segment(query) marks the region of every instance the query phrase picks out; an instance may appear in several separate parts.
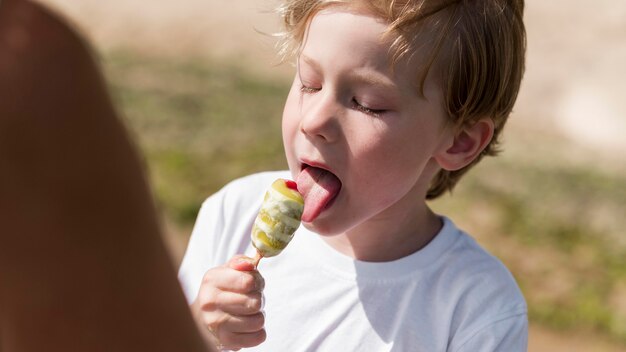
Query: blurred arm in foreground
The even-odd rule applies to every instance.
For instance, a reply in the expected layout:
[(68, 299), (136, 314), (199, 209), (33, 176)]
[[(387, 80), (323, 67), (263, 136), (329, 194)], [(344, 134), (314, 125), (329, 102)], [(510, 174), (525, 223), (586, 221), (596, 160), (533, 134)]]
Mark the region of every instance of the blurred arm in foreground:
[(13, 352), (38, 351), (208, 351), (195, 325), (178, 284), (175, 271), (160, 237), (160, 230), (149, 189), (137, 154), (113, 108), (98, 68), (85, 43), (60, 20), (37, 4), (23, 0), (0, 0), (0, 350)]

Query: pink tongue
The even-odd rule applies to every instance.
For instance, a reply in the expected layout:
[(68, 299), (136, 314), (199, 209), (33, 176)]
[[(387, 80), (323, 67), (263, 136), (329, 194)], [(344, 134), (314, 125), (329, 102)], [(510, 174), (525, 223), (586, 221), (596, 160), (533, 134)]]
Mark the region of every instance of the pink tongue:
[(307, 222), (311, 222), (316, 219), (325, 207), (337, 194), (341, 187), (341, 183), (335, 175), (323, 169), (312, 167), (306, 167), (299, 175), (297, 179), (298, 190), (303, 196), (305, 205), (302, 217), (302, 221)]

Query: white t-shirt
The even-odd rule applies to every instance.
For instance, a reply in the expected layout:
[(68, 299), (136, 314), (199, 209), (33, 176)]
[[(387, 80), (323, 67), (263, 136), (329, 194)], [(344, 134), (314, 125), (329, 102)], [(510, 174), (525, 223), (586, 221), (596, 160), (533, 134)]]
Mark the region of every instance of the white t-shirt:
[[(359, 261), (335, 251), (318, 236), (301, 226), (288, 246), (279, 256), (262, 260), (258, 268), (267, 283), (264, 291), (267, 339), (263, 344), (245, 351), (416, 351), (435, 352), (439, 351), (468, 352), (497, 351), (514, 352), (527, 350), (527, 310), (525, 301), (514, 279), (504, 266), (446, 218), (442, 217), (444, 225), (439, 234), (424, 248), (406, 257), (391, 262), (377, 263)], [(224, 264), (233, 254), (244, 253), (251, 256), (255, 253), (250, 243), (250, 231), (265, 191), (277, 177), (290, 178), (287, 172), (266, 172), (233, 181), (203, 203), (179, 272), (179, 277), (189, 303), (195, 299), (204, 273), (210, 268)]]

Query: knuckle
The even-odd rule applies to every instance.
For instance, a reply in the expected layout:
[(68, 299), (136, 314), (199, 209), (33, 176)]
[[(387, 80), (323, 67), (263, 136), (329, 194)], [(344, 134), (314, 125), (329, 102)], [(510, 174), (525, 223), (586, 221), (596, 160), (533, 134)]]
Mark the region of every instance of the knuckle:
[(231, 350), (236, 350), (242, 347), (243, 347), (240, 336), (242, 335), (232, 333), (228, 332), (230, 333), (223, 333), (220, 337), (220, 343), (224, 346)]
[(259, 330), (263, 329), (265, 322), (265, 318), (263, 314), (261, 312), (250, 317), (250, 327), (254, 330)]
[(246, 273), (247, 274), (244, 274), (240, 275), (240, 280), (241, 290), (244, 292), (249, 292), (254, 290), (256, 285), (256, 281), (254, 276), (251, 275)]
[(217, 304), (213, 301), (206, 301), (201, 303), (201, 310), (206, 312), (210, 312), (218, 310), (217, 309)]
[(207, 290), (201, 297), (200, 302), (200, 306), (203, 311), (214, 311), (219, 309), (219, 299), (220, 291), (215, 289), (211, 290)]
[(204, 321), (205, 324), (209, 331), (217, 337), (219, 329), (221, 324), (219, 320), (216, 320), (211, 317), (205, 316)]
[(202, 310), (206, 312), (216, 312), (220, 310), (219, 307), (216, 302), (207, 302), (207, 303), (203, 305)]
[(204, 315), (203, 320), (204, 325), (210, 334), (214, 337), (218, 339), (220, 339), (221, 324), (220, 320), (215, 319), (215, 317), (208, 316)]
[(208, 284), (212, 284), (212, 283), (214, 280), (214, 273), (215, 269), (211, 269), (207, 271), (206, 271), (204, 275), (203, 274), (202, 283), (203, 285)]
[(243, 347), (253, 347), (258, 345), (262, 343), (266, 340), (267, 334), (266, 336), (266, 331), (263, 329), (254, 333), (248, 334), (247, 338), (243, 341), (242, 342)]
[(249, 310), (256, 312), (261, 310), (262, 306), (262, 296), (259, 294), (254, 294), (247, 300), (247, 304), (246, 305)]
[(261, 344), (262, 343), (266, 340), (267, 336), (265, 329), (261, 329), (263, 330), (259, 331), (258, 336), (257, 344)]
[(255, 289), (262, 292), (265, 286), (265, 281), (263, 277), (259, 274), (258, 273), (254, 275), (255, 283)]
[(264, 329), (251, 333), (236, 333), (224, 332), (221, 336), (220, 342), (231, 350), (236, 350), (241, 348), (252, 347), (256, 346), (262, 343), (266, 340), (266, 333)]

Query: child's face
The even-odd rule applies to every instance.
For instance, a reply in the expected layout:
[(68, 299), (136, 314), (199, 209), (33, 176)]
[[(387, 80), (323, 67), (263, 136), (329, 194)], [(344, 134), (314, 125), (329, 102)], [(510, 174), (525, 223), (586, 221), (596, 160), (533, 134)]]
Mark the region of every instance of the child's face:
[(307, 226), (322, 234), (337, 234), (356, 228), (372, 228), (368, 224), (397, 224), (424, 210), (424, 198), (431, 177), (438, 168), (433, 156), (446, 146), (445, 114), (442, 105), (442, 97), (434, 78), (428, 77), (424, 90), (425, 97), (419, 96), (418, 81), (419, 67), (411, 67), (400, 60), (393, 72), (390, 66), (389, 43), (380, 39), (387, 26), (376, 18), (339, 9), (330, 9), (321, 12), (313, 18), (298, 61), (298, 70), (286, 102), (283, 115), (283, 136), (287, 159), (292, 174), (302, 188), (309, 211), (303, 220)]

